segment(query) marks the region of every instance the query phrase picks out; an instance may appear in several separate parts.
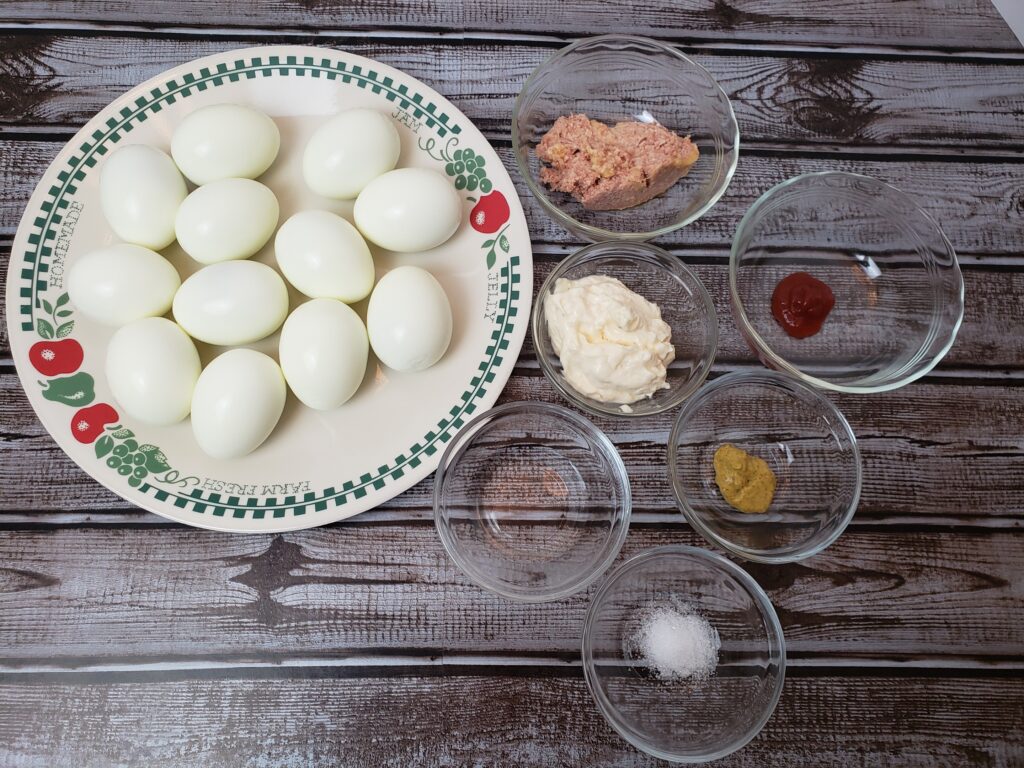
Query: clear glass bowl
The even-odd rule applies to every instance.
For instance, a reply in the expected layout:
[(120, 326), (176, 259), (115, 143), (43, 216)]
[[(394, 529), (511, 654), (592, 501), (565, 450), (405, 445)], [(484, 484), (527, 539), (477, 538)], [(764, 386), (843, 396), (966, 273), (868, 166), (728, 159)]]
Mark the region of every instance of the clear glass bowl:
[[(739, 131), (728, 97), (707, 70), (671, 46), (650, 39), (621, 35), (607, 35), (580, 40), (564, 48), (538, 66), (525, 83), (513, 106), (512, 141), (521, 175), (548, 215), (581, 238), (597, 241), (611, 239), (648, 240), (691, 223), (707, 212), (724, 193), (736, 168), (739, 149)], [(539, 180), (540, 166), (534, 149), (558, 117), (579, 112), (607, 124), (631, 120), (656, 121), (680, 135), (689, 135), (700, 151), (700, 156), (687, 175), (663, 194), (639, 206), (621, 211), (589, 211), (567, 194), (548, 190)]]
[[(856, 439), (846, 419), (824, 395), (791, 377), (771, 370), (730, 373), (713, 381), (682, 407), (668, 441), (669, 474), (677, 503), (692, 526), (710, 541), (745, 559), (769, 563), (785, 563), (810, 557), (833, 543), (843, 532), (857, 508), (862, 484), (861, 459)], [(777, 478), (777, 486), (771, 507), (765, 514), (748, 514), (735, 510), (724, 499), (717, 486), (713, 461), (716, 450), (726, 442), (766, 461)]]
[[(579, 408), (599, 416), (641, 417), (659, 413), (676, 407), (698, 389), (708, 375), (716, 354), (718, 335), (717, 317), (711, 297), (697, 276), (678, 258), (655, 246), (646, 243), (604, 242), (586, 246), (559, 263), (544, 282), (533, 305), (531, 325), (536, 355), (545, 374), (563, 396)], [(631, 290), (659, 306), (663, 320), (671, 327), (676, 356), (668, 370), (667, 381), (669, 388), (657, 391), (652, 397), (632, 403), (625, 411), (620, 404), (599, 402), (578, 392), (565, 378), (560, 361), (552, 346), (543, 299), (552, 292), (558, 278), (577, 279), (596, 274), (617, 278)]]
[[(586, 682), (600, 710), (616, 731), (634, 746), (661, 759), (683, 763), (696, 763), (719, 759), (741, 748), (758, 734), (772, 714), (781, 694), (785, 675), (785, 643), (779, 620), (766, 594), (745, 571), (719, 555), (698, 548), (672, 545), (647, 551), (621, 565), (596, 592), (585, 621), (582, 652)], [(632, 641), (644, 612), (660, 607), (681, 608), (705, 618), (718, 634), (720, 645), (715, 671), (705, 680), (684, 679), (670, 682), (654, 674), (636, 653)]]
[[(729, 273), (732, 308), (743, 337), (766, 366), (789, 373), (817, 387), (855, 393), (886, 391), (905, 385), (929, 372), (951, 348), (963, 318), (964, 287), (955, 252), (940, 228), (908, 195), (881, 181), (851, 173), (825, 172), (797, 176), (764, 193), (744, 216), (733, 240)], [(771, 316), (772, 293), (781, 279), (796, 271), (808, 272), (831, 287), (836, 304), (818, 334), (804, 339), (791, 338)]]
[(503, 597), (527, 603), (561, 599), (587, 586), (612, 564), (627, 534), (631, 508), (630, 484), (624, 465), (609, 439), (583, 417), (561, 406), (536, 401), (505, 404), (482, 414), (465, 425), (445, 451), (434, 479), (434, 509), (436, 526), (447, 554), (474, 583)]

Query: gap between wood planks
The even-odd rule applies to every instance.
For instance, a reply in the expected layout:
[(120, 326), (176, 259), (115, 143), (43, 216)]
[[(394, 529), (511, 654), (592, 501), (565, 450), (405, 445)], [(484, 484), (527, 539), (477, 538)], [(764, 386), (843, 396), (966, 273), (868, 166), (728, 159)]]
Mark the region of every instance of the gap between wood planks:
[[(694, 245), (668, 245), (651, 242), (666, 251), (682, 259), (688, 264), (726, 266), (730, 256), (731, 245), (698, 244)], [(961, 267), (972, 271), (1015, 272), (1024, 266), (1024, 254), (969, 253), (957, 250), (957, 258)], [(534, 261), (558, 262), (583, 247), (586, 243), (555, 243), (536, 240), (531, 242)], [(0, 252), (9, 251), (13, 248), (13, 236), (0, 236)]]
[[(384, 42), (425, 44), (441, 42), (451, 45), (489, 43), (527, 45), (556, 49), (586, 35), (553, 35), (521, 32), (421, 30), (402, 28), (346, 31), (321, 29), (316, 27), (289, 27), (269, 29), (256, 27), (146, 26), (122, 23), (106, 23), (91, 21), (1, 22), (0, 31), (22, 34), (48, 34), (103, 35), (113, 33), (136, 37), (204, 38), (237, 39), (242, 43), (257, 37), (264, 44), (283, 43), (300, 44), (315, 40), (372, 40)], [(881, 59), (950, 60), (984, 63), (1024, 63), (1024, 50), (982, 50), (938, 46), (933, 48), (912, 46), (878, 45), (778, 43), (765, 38), (738, 39), (733, 35), (701, 37), (646, 35), (688, 51), (701, 52), (742, 53), (746, 55), (823, 55), (836, 57), (865, 56)]]
[[(87, 512), (57, 512), (18, 510), (0, 512), (0, 531), (48, 530), (55, 528), (99, 528), (110, 527), (148, 529), (185, 527), (181, 524), (139, 508), (129, 510), (113, 509), (92, 509)], [(1024, 529), (1024, 521), (1021, 517), (1002, 515), (918, 516), (878, 513), (860, 513), (850, 522), (850, 528), (867, 531), (891, 531), (929, 529), (938, 529), (952, 533), (982, 529), (995, 530), (1013, 530)], [(400, 509), (373, 510), (338, 523), (336, 525), (429, 523), (433, 521), (433, 510), (428, 507), (409, 507)], [(640, 511), (631, 512), (630, 526), (669, 528), (687, 526), (686, 520), (674, 518), (671, 511)]]
[[(960, 386), (1005, 386), (1024, 381), (1024, 369), (996, 368), (985, 368), (965, 366), (956, 366), (934, 369), (914, 382)], [(731, 371), (764, 370), (764, 366), (756, 362), (729, 362), (713, 364), (708, 381)], [(512, 374), (528, 372), (539, 376), (540, 366), (537, 359), (518, 360)], [(8, 356), (0, 358), (0, 375), (6, 374), (15, 375), (16, 371), (13, 359)]]
[[(742, 140), (741, 155), (768, 157), (782, 155), (812, 159), (831, 159), (838, 155), (866, 160), (900, 162), (909, 159), (925, 162), (1005, 163), (1011, 164), (1024, 163), (1024, 145), (1018, 149), (1011, 149), (979, 143), (942, 150), (930, 145), (903, 144), (898, 146), (847, 143), (843, 144), (792, 142), (769, 142), (757, 140)], [(0, 142), (5, 136), (28, 142), (34, 141), (45, 142), (70, 140), (81, 127), (76, 125), (7, 125), (0, 123)], [(482, 131), (485, 138), (494, 147), (512, 147), (511, 134)]]
[[(969, 366), (947, 366), (934, 369), (914, 382), (960, 386), (1001, 386), (1014, 385), (1019, 382), (1024, 382), (1024, 369), (1000, 368), (985, 368)], [(764, 366), (754, 361), (746, 362), (731, 361), (723, 362), (716, 361), (710, 370), (709, 381), (717, 377), (735, 371), (764, 370)], [(540, 376), (540, 363), (534, 358), (519, 360), (512, 373), (527, 373)], [(0, 374), (17, 375), (13, 359), (8, 356), (0, 357)]]
[[(144, 681), (148, 682), (190, 679), (246, 679), (332, 677), (477, 676), (582, 677), (582, 660), (576, 655), (557, 656), (446, 654), (439, 650), (432, 653), (406, 653), (400, 649), (393, 653), (381, 654), (379, 650), (336, 657), (316, 657), (296, 658), (263, 653), (257, 662), (184, 657), (155, 661), (129, 660), (83, 663), (78, 659), (68, 659), (64, 664), (55, 659), (0, 660), (0, 687), (6, 683), (98, 682), (109, 683), (116, 674), (118, 682)], [(786, 674), (793, 677), (836, 676), (867, 676), (946, 677), (954, 674), (973, 677), (1024, 677), (1024, 660), (1018, 657), (977, 659), (954, 656), (917, 657), (909, 655), (884, 659), (830, 656), (786, 657)]]

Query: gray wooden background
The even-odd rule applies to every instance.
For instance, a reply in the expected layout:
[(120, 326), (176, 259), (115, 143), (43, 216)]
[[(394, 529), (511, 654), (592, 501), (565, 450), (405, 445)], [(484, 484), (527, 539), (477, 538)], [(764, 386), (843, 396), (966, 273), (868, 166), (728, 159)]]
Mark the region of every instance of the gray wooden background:
[[(966, 319), (954, 350), (932, 375), (900, 391), (869, 397), (836, 396), (861, 441), (866, 478), (861, 506), (849, 530), (830, 550), (802, 564), (748, 568), (769, 592), (785, 627), (791, 662), (781, 705), (762, 734), (722, 766), (1020, 766), (1024, 762), (1024, 52), (987, 0), (612, 0), (590, 3), (579, 0), (220, 1), (8, 0), (0, 6), (0, 242), (5, 276), (11, 238), (33, 185), (59, 148), (86, 119), (123, 91), (175, 64), (234, 47), (283, 42), (341, 47), (397, 66), (443, 92), (483, 129), (513, 173), (509, 136), (511, 102), (531, 68), (570, 38), (609, 31), (643, 33), (676, 43), (708, 67), (733, 99), (744, 143), (738, 173), (723, 200), (704, 219), (660, 241), (694, 266), (715, 297), (723, 326), (715, 374), (756, 365), (727, 313), (726, 260), (733, 227), (759, 193), (794, 173), (831, 168), (858, 170), (901, 186), (939, 219), (961, 256), (967, 291)], [(585, 690), (577, 648), (589, 592), (558, 603), (526, 607), (506, 603), (469, 585), (446, 558), (432, 528), (429, 479), (382, 508), (341, 525), (280, 536), (225, 535), (181, 527), (132, 507), (97, 485), (66, 458), (38, 424), (17, 380), (4, 329), (0, 343), (0, 766), (641, 766), (655, 763), (620, 740), (602, 720)], [(664, 466), (669, 417), (601, 423), (619, 447), (634, 482), (636, 514), (622, 558), (661, 543), (701, 543), (673, 506)], [(575, 244), (520, 188), (532, 232), (539, 281)], [(527, 345), (503, 399), (556, 399)]]

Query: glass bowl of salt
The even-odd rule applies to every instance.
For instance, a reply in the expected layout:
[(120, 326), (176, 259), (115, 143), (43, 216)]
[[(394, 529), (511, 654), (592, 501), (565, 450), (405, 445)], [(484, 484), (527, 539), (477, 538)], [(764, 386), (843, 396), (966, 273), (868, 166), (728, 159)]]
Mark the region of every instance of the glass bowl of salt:
[(658, 758), (679, 763), (699, 763), (719, 759), (743, 747), (760, 732), (772, 714), (781, 694), (785, 673), (785, 646), (781, 625), (767, 595), (747, 573), (729, 560), (706, 550), (685, 546), (670, 546), (650, 550), (633, 557), (617, 569), (596, 592), (586, 618), (582, 652), (586, 682), (602, 714), (622, 737), (639, 749)]

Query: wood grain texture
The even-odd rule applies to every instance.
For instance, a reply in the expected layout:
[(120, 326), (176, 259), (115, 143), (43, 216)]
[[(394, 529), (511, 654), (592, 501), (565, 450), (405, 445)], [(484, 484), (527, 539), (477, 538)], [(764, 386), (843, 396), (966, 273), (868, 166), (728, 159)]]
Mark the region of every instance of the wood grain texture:
[[(0, 40), (0, 237), (10, 239), (34, 183), (70, 133), (121, 92), (176, 63), (229, 48), (282, 40), (336, 45), (399, 67), (448, 95), (492, 139), (515, 180), (507, 119), (522, 79), (564, 39), (608, 30), (648, 34), (693, 46), (733, 99), (745, 145), (729, 194), (704, 219), (662, 241), (691, 262), (715, 298), (723, 331), (716, 373), (756, 364), (728, 317), (725, 254), (741, 214), (769, 186), (798, 173), (837, 167), (877, 176), (909, 191), (939, 220), (966, 262), (967, 315), (957, 344), (935, 378), (883, 396), (832, 396), (858, 432), (865, 468), (863, 501), (852, 526), (833, 547), (806, 562), (780, 567), (744, 566), (769, 591), (786, 631), (792, 671), (779, 708), (760, 738), (719, 765), (735, 768), (815, 766), (1015, 766), (1024, 764), (1024, 535), (1024, 436), (1024, 397), (998, 377), (1016, 380), (1024, 368), (1024, 127), (1023, 50), (987, 0), (835, 0), (683, 0), (667, 3), (372, 0), (270, 0), (248, 3), (13, 0), (4, 4), (7, 33)], [(578, 657), (581, 626), (594, 587), (562, 602), (529, 606), (508, 603), (472, 586), (444, 554), (430, 519), (430, 479), (350, 524), (283, 535), (229, 536), (162, 523), (101, 488), (59, 450), (35, 418), (15, 377), (4, 328), (0, 333), (0, 751), (1, 766), (217, 765), (222, 766), (643, 766), (659, 764), (629, 747), (602, 721), (583, 683)], [(677, 542), (705, 546), (675, 509), (664, 466), (671, 414), (638, 422), (600, 420), (628, 465), (638, 515), (618, 561), (653, 546)], [(537, 283), (574, 244), (518, 183), (539, 257)], [(501, 400), (557, 400), (527, 347)], [(92, 509), (107, 524), (81, 524)], [(0, 271), (6, 274), (9, 244), (0, 249)]]
[[(697, 58), (714, 74), (732, 100), (745, 146), (761, 142), (879, 147), (922, 146), (954, 154), (991, 147), (1019, 151), (1024, 143), (1024, 125), (1018, 117), (1024, 108), (1024, 63), (968, 63), (959, 61), (873, 59), (866, 57), (737, 55), (714, 51), (697, 51)], [(78, 127), (122, 93), (169, 68), (196, 58), (243, 46), (272, 43), (263, 37), (245, 40), (146, 39), (133, 37), (42, 35), (0, 36), (0, 46), (7, 54), (0, 63), (0, 125), (48, 131)], [(489, 136), (509, 137), (511, 102), (532, 70), (555, 50), (551, 47), (481, 43), (431, 46), (340, 40), (333, 45), (401, 69), (445, 94)]]
[[(1024, 440), (1019, 429), (1024, 420), (1024, 402), (1017, 387), (944, 384), (915, 384), (902, 390), (869, 396), (830, 395), (847, 417), (858, 437), (864, 468), (864, 484), (859, 510), (860, 518), (873, 521), (887, 516), (969, 518), (1004, 516), (1024, 523), (1024, 505), (1018, 493), (1024, 473)], [(0, 413), (5, 429), (0, 441), (0, 522), (3, 512), (133, 509), (131, 505), (105, 490), (72, 463), (37, 421), (14, 374), (0, 375)], [(630, 473), (634, 506), (638, 511), (677, 514), (667, 477), (665, 443), (675, 416), (674, 412), (636, 421), (601, 419), (596, 422), (615, 443)], [(538, 369), (521, 369), (510, 381), (499, 402), (529, 400), (562, 401)], [(423, 511), (431, 508), (432, 481), (428, 479), (383, 506), (383, 511)], [(24, 480), (43, 468), (52, 482), (30, 484)]]
[[(1024, 163), (990, 162), (885, 161), (791, 155), (774, 156), (741, 152), (739, 168), (725, 195), (702, 219), (657, 241), (664, 247), (723, 247), (730, 243), (740, 219), (756, 198), (773, 186), (797, 174), (826, 170), (843, 170), (865, 174), (893, 184), (912, 195), (920, 206), (938, 219), (957, 251), (966, 254), (1019, 256), (1024, 250), (1024, 227), (1019, 226), (1024, 210)], [(0, 236), (12, 236), (34, 186), (62, 146), (62, 142), (13, 139), (5, 142), (0, 157)], [(511, 149), (499, 144), (495, 149), (513, 178), (527, 216), (533, 243), (569, 244), (576, 241), (570, 234), (548, 218), (520, 179)]]
[(915, 0), (893, 4), (883, 0), (839, 0), (825, 5), (809, 0), (794, 3), (783, 0), (684, 0), (667, 4), (635, 4), (626, 0), (570, 0), (557, 4), (522, 3), (511, 0), (477, 3), (460, 0), (440, 0), (426, 5), (415, 0), (365, 0), (337, 5), (310, 0), (275, 0), (237, 5), (211, 4), (198, 0), (185, 0), (111, 3), (100, 0), (9, 0), (4, 7), (6, 19), (21, 21), (126, 24), (229, 28), (246, 27), (340, 29), (398, 29), (402, 30), (527, 32), (568, 36), (614, 32), (624, 32), (671, 38), (769, 42), (895, 45), (922, 48), (1019, 50), (1019, 43), (993, 7), (984, 0), (963, 0), (952, 5), (938, 0)]
[[(592, 588), (563, 601), (531, 605), (509, 603), (471, 585), (445, 554), (431, 522), (394, 524), (351, 524), (274, 536), (224, 534), (181, 528), (96, 528), (8, 531), (0, 540), (0, 657), (9, 668), (152, 662), (166, 657), (219, 661), (411, 655), (433, 657), (522, 654), (577, 659), (583, 621)], [(850, 530), (829, 550), (803, 563), (781, 566), (745, 566), (770, 594), (783, 624), (789, 656), (833, 664), (840, 659), (922, 659), (941, 666), (944, 659), (970, 658), (994, 662), (1018, 656), (1024, 642), (1024, 537), (1010, 532), (879, 532)], [(633, 527), (618, 561), (654, 546), (677, 543), (702, 544), (679, 516), (673, 524)], [(526, 537), (545, 535), (534, 528)]]
[[(57, 765), (97, 768), (113, 765), (236, 766), (268, 765), (319, 768), (338, 765), (387, 767), (488, 765), (494, 768), (594, 766), (640, 767), (665, 765), (632, 749), (600, 718), (580, 675), (543, 677), (465, 672), (445, 677), (416, 675), (383, 678), (316, 670), (297, 679), (110, 679), (101, 681), (20, 683), (15, 676), (0, 684), (0, 762), (11, 768), (48, 768)], [(1024, 760), (1024, 746), (1019, 725), (1024, 716), (1024, 681), (1017, 679), (873, 677), (789, 677), (776, 712), (760, 736), (739, 752), (714, 764), (723, 768), (889, 766), (911, 768), (1012, 767)]]

